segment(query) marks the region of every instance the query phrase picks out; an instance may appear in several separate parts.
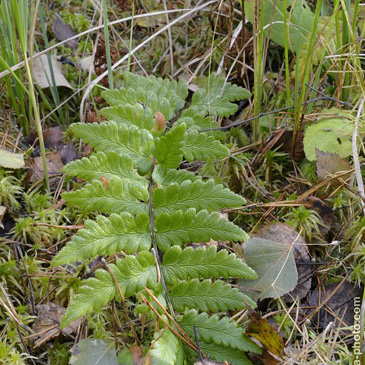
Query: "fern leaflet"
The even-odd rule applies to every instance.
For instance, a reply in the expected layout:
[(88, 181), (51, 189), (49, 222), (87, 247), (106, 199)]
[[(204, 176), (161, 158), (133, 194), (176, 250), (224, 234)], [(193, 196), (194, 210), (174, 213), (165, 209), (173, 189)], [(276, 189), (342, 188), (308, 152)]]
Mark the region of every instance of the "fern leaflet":
[(195, 278), (201, 278), (206, 279), (211, 278), (218, 278), (222, 277), (226, 279), (230, 277), (242, 277), (252, 279), (257, 279), (257, 274), (250, 268), (233, 254), (229, 254), (226, 250), (217, 251), (216, 246), (211, 246), (207, 249), (199, 248), (195, 250), (191, 247), (188, 247), (183, 250), (178, 246), (174, 246), (167, 250), (163, 258), (162, 271), (164, 275), (165, 282), (169, 285), (173, 285), (180, 280), (187, 280)]
[(198, 180), (193, 182), (185, 181), (179, 185), (177, 184), (171, 184), (165, 188), (155, 189), (153, 195), (153, 202), (156, 214), (167, 213), (172, 213), (179, 210), (185, 211), (190, 208), (194, 208), (198, 211), (205, 209), (211, 211), (242, 206), (245, 202), (244, 198), (234, 193), (220, 185), (216, 185), (212, 180), (205, 182)]
[(215, 212), (210, 214), (205, 210), (199, 211), (197, 214), (195, 209), (191, 208), (185, 212), (177, 211), (171, 214), (165, 213), (160, 214), (156, 220), (156, 241), (158, 246), (162, 251), (166, 251), (171, 245), (179, 245), (190, 242), (211, 241), (209, 239), (229, 241), (243, 241), (248, 238), (247, 234), (242, 230), (230, 222), (225, 219), (220, 218), (219, 213)]
[(98, 153), (87, 158), (83, 158), (80, 160), (73, 161), (69, 163), (63, 168), (63, 172), (70, 175), (76, 175), (80, 178), (86, 181), (98, 180), (102, 177), (109, 179), (116, 177), (128, 182), (147, 187), (147, 181), (140, 176), (134, 173), (132, 160), (130, 158), (122, 156), (115, 152), (106, 152), (108, 153), (98, 152)]
[(137, 185), (129, 184), (115, 177), (109, 180), (107, 185), (105, 185), (100, 181), (93, 181), (80, 190), (66, 193), (62, 193), (62, 197), (71, 205), (78, 206), (89, 211), (99, 211), (105, 213), (118, 213), (126, 211), (131, 214), (148, 213), (148, 205), (144, 202), (148, 202), (149, 197), (147, 189)]
[(209, 310), (213, 312), (221, 311), (245, 309), (245, 301), (251, 306), (255, 306), (255, 303), (248, 297), (229, 285), (220, 280), (218, 280), (213, 283), (209, 280), (200, 281), (196, 279), (194, 279), (188, 282), (183, 281), (174, 285), (169, 296), (173, 307), (178, 311), (184, 311), (185, 308), (192, 309), (197, 309), (205, 312)]

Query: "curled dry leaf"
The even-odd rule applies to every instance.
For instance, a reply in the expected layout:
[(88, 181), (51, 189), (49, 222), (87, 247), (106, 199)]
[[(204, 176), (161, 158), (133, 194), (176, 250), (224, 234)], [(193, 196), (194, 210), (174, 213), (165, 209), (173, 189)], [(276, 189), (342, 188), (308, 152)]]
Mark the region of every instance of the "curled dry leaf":
[(71, 334), (76, 332), (78, 327), (81, 322), (81, 318), (73, 322), (68, 326), (61, 330), (59, 329), (59, 325), (63, 315), (65, 312), (65, 308), (52, 303), (47, 304), (37, 305), (37, 318), (32, 327), (36, 334), (39, 333), (39, 337), (35, 341), (35, 347), (39, 347), (44, 343), (55, 337), (59, 336), (61, 333), (67, 336), (71, 336)]
[(54, 81), (56, 87), (60, 87), (62, 86), (71, 89), (73, 89), (69, 82), (66, 79), (62, 72), (62, 64), (58, 61), (56, 56), (52, 55), (50, 57), (50, 62), (49, 64), (47, 55), (43, 55), (38, 57), (33, 60), (33, 73), (35, 80), (40, 88), (43, 89), (53, 87), (53, 82), (51, 74), (51, 67), (53, 71)]
[[(71, 27), (71, 26), (65, 23), (60, 19), (58, 18), (57, 17), (54, 21), (52, 28), (56, 38), (59, 41), (63, 41), (68, 39), (76, 35), (77, 34)], [(78, 45), (78, 38), (77, 38), (70, 40), (65, 43), (66, 46), (72, 49), (76, 49)]]
[(332, 180), (328, 183), (334, 186), (339, 186), (343, 182), (347, 180), (351, 175), (353, 168), (349, 162), (335, 153), (325, 152), (321, 151), (316, 148), (317, 163), (316, 164), (317, 170), (317, 174), (320, 181), (324, 181), (334, 176), (334, 175), (348, 171), (348, 174), (340, 176), (338, 179)]

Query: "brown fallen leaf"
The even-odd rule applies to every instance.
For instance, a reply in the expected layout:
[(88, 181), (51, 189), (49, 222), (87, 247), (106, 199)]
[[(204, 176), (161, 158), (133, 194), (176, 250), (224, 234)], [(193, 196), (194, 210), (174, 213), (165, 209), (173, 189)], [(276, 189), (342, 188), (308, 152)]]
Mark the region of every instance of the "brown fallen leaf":
[(37, 340), (36, 338), (34, 347), (39, 347), (44, 343), (55, 337), (59, 336), (61, 333), (66, 336), (70, 336), (76, 332), (81, 322), (81, 318), (75, 321), (65, 328), (61, 330), (59, 329), (59, 325), (63, 315), (67, 309), (52, 303), (48, 303), (46, 304), (37, 305), (37, 318), (32, 327), (32, 328), (36, 333), (32, 337), (36, 337), (38, 333), (39, 335)]
[(349, 162), (345, 159), (340, 157), (337, 153), (324, 152), (316, 149), (317, 160), (316, 164), (317, 170), (317, 175), (320, 181), (324, 181), (329, 178), (341, 172), (349, 171), (349, 173), (337, 179), (332, 179), (329, 183), (333, 186), (339, 186), (344, 181), (348, 179), (351, 175), (353, 168)]
[(62, 64), (58, 61), (56, 56), (52, 55), (50, 57), (50, 64), (48, 61), (48, 55), (42, 55), (42, 56), (35, 58), (33, 62), (33, 73), (35, 80), (40, 88), (43, 89), (53, 87), (53, 81), (51, 75), (51, 67), (52, 67), (54, 79), (54, 82), (57, 87), (65, 87), (70, 89), (74, 89), (72, 87), (65, 77), (62, 72)]
[[(63, 41), (68, 39), (76, 35), (77, 33), (73, 30), (71, 26), (65, 23), (60, 19), (56, 18), (54, 21), (52, 28), (53, 31), (55, 36), (58, 41)], [(77, 38), (70, 40), (65, 43), (66, 46), (72, 49), (76, 49), (78, 45), (78, 38)]]
[[(43, 162), (41, 156), (38, 156), (26, 163), (29, 168), (28, 175), (29, 181), (34, 182), (44, 178)], [(58, 152), (52, 152), (47, 154), (46, 158), (46, 162), (47, 168), (49, 175), (61, 174), (61, 169), (64, 165)]]
[(253, 337), (257, 339), (268, 351), (282, 359), (285, 354), (284, 347), (284, 341), (273, 326), (271, 326), (267, 320), (263, 318), (256, 312), (250, 307), (248, 313), (249, 321), (245, 334)]

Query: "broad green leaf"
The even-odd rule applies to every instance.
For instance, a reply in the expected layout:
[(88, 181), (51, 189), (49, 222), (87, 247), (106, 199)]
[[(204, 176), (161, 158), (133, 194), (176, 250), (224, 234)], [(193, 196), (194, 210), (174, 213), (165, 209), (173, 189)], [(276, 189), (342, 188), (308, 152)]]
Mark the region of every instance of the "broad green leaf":
[(306, 128), (303, 142), (305, 154), (308, 160), (312, 161), (316, 161), (316, 149), (325, 152), (335, 153), (344, 158), (350, 156), (352, 152), (352, 144), (351, 140), (354, 128), (354, 124), (351, 120), (351, 114), (346, 111), (338, 110), (333, 108), (333, 109), (322, 111), (321, 115), (316, 123), (309, 126)]
[(182, 318), (179, 324), (192, 340), (194, 337), (194, 327), (195, 325), (199, 343), (202, 339), (206, 343), (213, 343), (237, 349), (244, 351), (248, 351), (257, 353), (261, 353), (261, 349), (251, 340), (247, 336), (243, 335), (243, 329), (238, 326), (236, 322), (232, 321), (227, 317), (220, 318), (217, 314), (215, 314), (209, 317), (207, 313), (198, 314), (197, 310), (190, 310), (182, 316)]
[[(263, 19), (264, 36), (270, 36), (271, 40), (284, 47), (285, 46), (284, 29), (285, 25), (284, 20), (284, 11), (286, 11), (288, 38), (288, 45), (292, 52), (296, 52), (299, 46), (300, 51), (297, 57), (301, 76), (303, 73), (312, 32), (315, 22), (315, 15), (310, 9), (308, 3), (304, 0), (299, 1), (291, 0), (286, 0), (286, 9), (284, 9), (284, 4), (282, 0), (265, 0)], [(322, 61), (323, 53), (324, 49), (328, 50), (331, 55), (336, 49), (336, 31), (334, 27), (330, 28), (328, 24), (331, 24), (329, 17), (320, 16), (316, 30), (315, 39), (319, 39), (314, 44), (310, 52), (312, 64), (316, 65)], [(245, 13), (249, 21), (252, 23), (254, 15), (253, 2), (245, 2)], [(326, 39), (326, 43), (324, 46), (324, 39)], [(343, 25), (340, 24), (340, 30)]]
[(91, 123), (93, 124), (77, 123), (70, 126), (71, 130), (97, 151), (106, 152), (113, 151), (127, 157), (131, 158), (135, 165), (142, 158), (149, 157), (151, 152), (153, 143), (151, 134), (145, 130), (140, 130), (134, 126), (126, 126), (112, 121), (107, 123)]
[(74, 365), (118, 365), (115, 347), (115, 342), (112, 340), (88, 338), (86, 339), (81, 339), (77, 344), (77, 349), (73, 351), (70, 359), (69, 364)]
[(180, 184), (172, 184), (164, 188), (155, 189), (153, 193), (153, 202), (156, 214), (167, 213), (172, 213), (179, 210), (185, 211), (190, 208), (194, 208), (198, 211), (205, 209), (211, 211), (242, 206), (245, 202), (244, 198), (234, 193), (221, 185), (217, 185), (211, 180), (205, 182), (198, 180), (193, 182), (185, 181), (179, 185)]
[(150, 350), (151, 360), (151, 365), (181, 365), (184, 363), (180, 362), (178, 364), (177, 360), (179, 349), (181, 346), (179, 339), (167, 328), (166, 328), (155, 334), (156, 342), (152, 344), (152, 349)]
[(201, 248), (194, 249), (189, 247), (182, 249), (176, 245), (167, 250), (163, 257), (163, 262), (161, 266), (165, 281), (168, 285), (172, 285), (176, 283), (180, 280), (185, 280), (197, 278), (198, 279), (218, 278), (222, 277), (226, 279), (230, 277), (238, 278), (256, 279), (257, 275), (254, 271), (233, 254), (228, 254), (228, 251), (224, 250), (217, 252), (216, 246), (211, 246), (207, 249)]
[(170, 169), (164, 168), (157, 164), (153, 172), (153, 180), (158, 184), (164, 187), (174, 183), (180, 184), (186, 180), (192, 181), (201, 180), (201, 177), (193, 173), (183, 169), (183, 170)]
[[(102, 307), (111, 301), (114, 297), (120, 301), (120, 296), (110, 275), (106, 270), (95, 270), (95, 278), (91, 278), (85, 281), (79, 292), (71, 302), (62, 319), (60, 327), (63, 328), (75, 320), (88, 313), (100, 311)], [(157, 275), (154, 257), (151, 253), (145, 251), (139, 253), (138, 256), (127, 256), (123, 259), (117, 260), (115, 264), (108, 264), (113, 273), (120, 287), (125, 298), (129, 297), (139, 292), (146, 286), (153, 288), (157, 283)]]
[(253, 300), (269, 298), (278, 298), (294, 289), (297, 283), (298, 275), (293, 252), (295, 244), (289, 245), (269, 240), (258, 238), (251, 238), (244, 243), (244, 256), (246, 263), (258, 274), (259, 279), (251, 281), (241, 279), (237, 282)]
[(149, 108), (145, 108), (139, 104), (135, 104), (133, 105), (121, 105), (110, 107), (105, 108), (101, 110), (101, 114), (105, 117), (110, 121), (127, 125), (133, 125), (141, 129), (145, 129), (152, 132), (152, 127), (157, 124), (155, 120), (151, 110)]
[(184, 124), (183, 124), (171, 130), (164, 136), (155, 139), (154, 142), (155, 147), (153, 153), (156, 159), (162, 167), (169, 168), (176, 168), (179, 166), (182, 159), (182, 149), (184, 141), (184, 136), (186, 128)]
[(85, 222), (85, 229), (80, 229), (77, 235), (73, 236), (72, 240), (58, 253), (52, 262), (52, 266), (57, 266), (71, 262), (80, 261), (100, 255), (112, 254), (123, 250), (128, 254), (132, 254), (138, 251), (148, 251), (151, 246), (151, 238), (149, 230), (149, 217), (145, 214), (140, 214), (135, 217), (127, 212), (119, 214), (112, 214), (109, 218), (99, 215), (95, 221), (89, 220)]
[(108, 153), (99, 152), (92, 156), (83, 158), (80, 160), (73, 161), (69, 163), (63, 168), (63, 172), (69, 175), (77, 176), (77, 177), (89, 182), (93, 180), (98, 180), (103, 177), (109, 179), (115, 177), (117, 177), (121, 179), (138, 185), (146, 186), (148, 185), (148, 181), (135, 173), (133, 168), (133, 164), (130, 158), (122, 156), (115, 152), (106, 152)]
[(218, 280), (213, 283), (209, 280), (199, 281), (197, 278), (188, 282), (180, 282), (174, 285), (169, 296), (172, 306), (178, 311), (182, 312), (186, 309), (184, 308), (201, 310), (205, 312), (209, 310), (213, 312), (244, 309), (246, 301), (250, 306), (256, 306), (255, 302), (234, 288), (220, 280)]
[(156, 220), (156, 241), (159, 248), (164, 252), (173, 245), (181, 245), (185, 243), (194, 242), (198, 243), (201, 241), (209, 242), (210, 239), (228, 241), (243, 241), (249, 237), (245, 232), (224, 218), (220, 218), (219, 213), (215, 212), (210, 215), (206, 210), (202, 210), (197, 213), (195, 209), (191, 208), (184, 212), (178, 211), (171, 214), (167, 213), (163, 213), (158, 216)]
[(148, 213), (148, 205), (144, 202), (147, 202), (149, 198), (148, 192), (146, 188), (136, 185), (129, 184), (117, 178), (110, 178), (108, 184), (104, 184), (100, 181), (93, 181), (80, 190), (65, 193), (61, 194), (68, 204), (80, 207), (89, 211), (99, 211), (103, 213), (115, 213), (128, 212), (131, 214)]
[(7, 168), (14, 169), (22, 168), (25, 164), (24, 159), (24, 155), (20, 153), (15, 153), (2, 149), (0, 149), (0, 166)]
[(218, 141), (214, 137), (202, 132), (193, 131), (186, 134), (185, 137), (183, 149), (183, 154), (187, 161), (191, 162), (195, 160), (199, 160), (203, 161), (229, 156), (229, 149)]

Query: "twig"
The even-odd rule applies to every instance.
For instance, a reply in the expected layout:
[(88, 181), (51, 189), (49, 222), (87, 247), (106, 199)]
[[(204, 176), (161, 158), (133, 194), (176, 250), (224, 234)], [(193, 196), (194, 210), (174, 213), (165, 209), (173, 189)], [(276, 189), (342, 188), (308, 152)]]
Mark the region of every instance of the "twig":
[(342, 101), (335, 98), (329, 96), (323, 93), (317, 89), (310, 85), (306, 83), (305, 84), (305, 85), (318, 94), (322, 96), (328, 98), (326, 99), (331, 100), (339, 104), (341, 104), (347, 106), (351, 108), (353, 108), (355, 107), (351, 104), (347, 102)]
[(202, 364), (202, 365), (206, 364), (204, 362), (204, 360), (202, 356), (201, 350), (200, 348), (197, 334), (196, 325), (194, 325), (193, 328), (195, 339), (199, 354), (200, 360)]
[(194, 351), (199, 352), (194, 343), (193, 345), (189, 342), (174, 329), (158, 312), (145, 297), (142, 293), (141, 296), (141, 298), (156, 315), (176, 336), (180, 338), (180, 340), (190, 347), (191, 347)]
[(140, 341), (133, 325), (130, 316), (129, 318), (128, 310), (127, 305), (126, 307), (124, 296), (120, 287), (112, 271), (109, 267), (107, 263), (103, 257), (101, 260), (105, 268), (111, 276), (114, 283), (115, 284), (119, 294), (120, 295), (124, 311), (125, 311), (126, 317), (130, 326), (132, 332), (135, 338), (137, 346), (140, 346)]
[[(262, 117), (292, 109), (294, 108), (294, 104), (290, 106), (264, 113), (260, 113), (259, 115), (245, 120), (241, 120), (233, 123), (229, 125), (220, 127), (205, 129), (201, 129), (197, 131), (199, 132), (203, 132), (215, 130), (222, 130), (229, 129), (236, 126), (248, 123), (249, 122), (262, 118)], [(337, 99), (335, 99), (328, 96), (324, 96), (316, 98), (315, 98), (308, 100), (301, 105), (303, 105), (314, 102), (322, 100), (328, 100), (333, 101), (333, 99), (337, 102)]]
[(352, 142), (353, 158), (356, 178), (357, 182), (358, 190), (361, 200), (361, 205), (363, 209), (364, 215), (365, 213), (365, 198), (364, 185), (362, 177), (361, 170), (357, 148), (358, 123), (359, 120), (364, 106), (364, 99), (362, 99), (359, 107), (355, 121), (354, 132), (353, 130)]
[(169, 319), (176, 327), (181, 333), (185, 339), (189, 342), (194, 345), (194, 344), (190, 338), (183, 330), (179, 325), (174, 318), (171, 317), (171, 316), (158, 300), (153, 294), (146, 286), (145, 289), (147, 292), (156, 303), (161, 309)]

